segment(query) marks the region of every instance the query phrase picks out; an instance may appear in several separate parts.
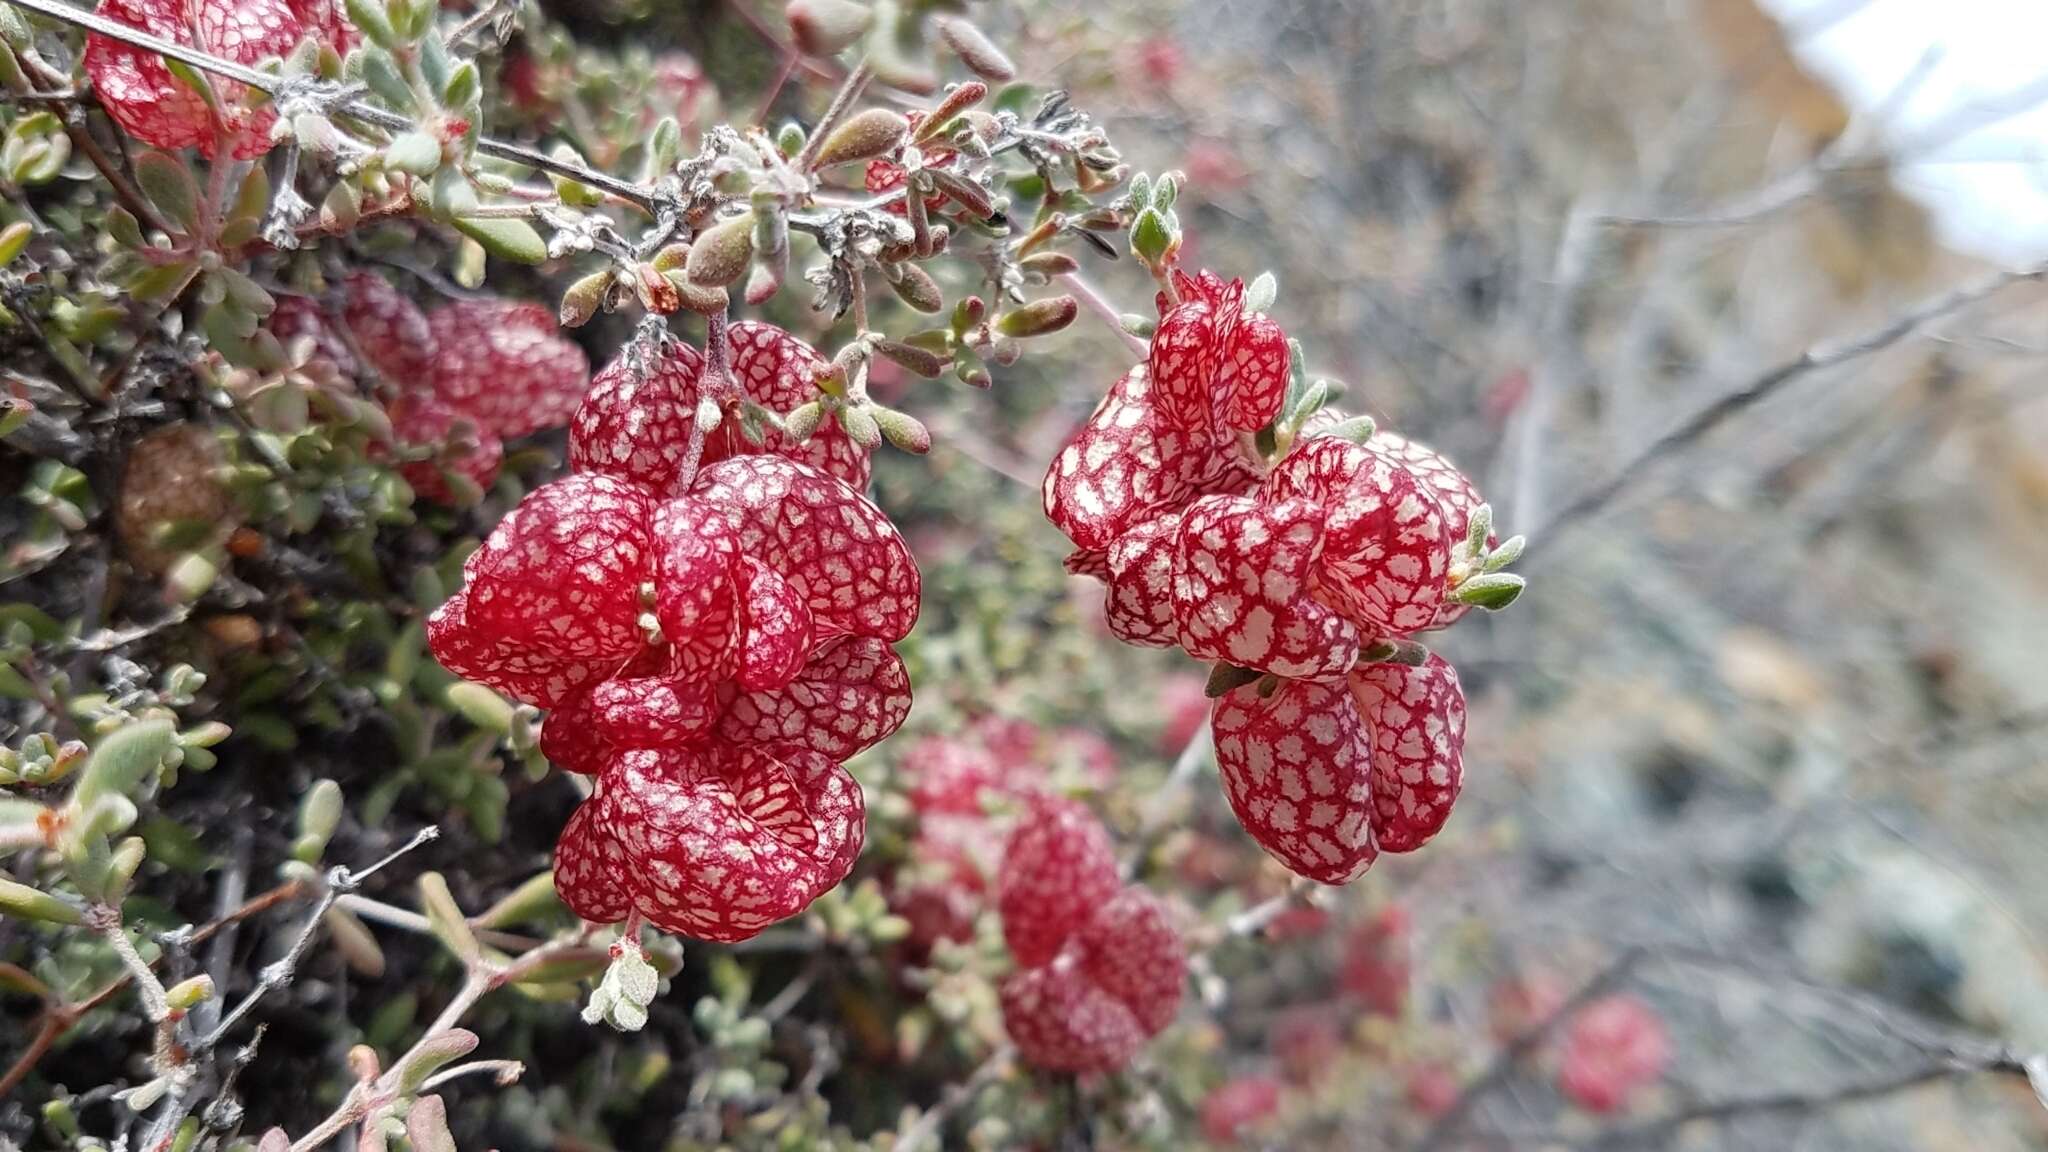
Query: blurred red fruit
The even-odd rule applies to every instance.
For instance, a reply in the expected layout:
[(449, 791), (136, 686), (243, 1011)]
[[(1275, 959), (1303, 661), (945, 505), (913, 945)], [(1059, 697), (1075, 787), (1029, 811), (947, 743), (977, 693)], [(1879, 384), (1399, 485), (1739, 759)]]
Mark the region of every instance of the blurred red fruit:
[(1236, 1144), (1275, 1117), (1281, 1107), (1286, 1086), (1270, 1076), (1250, 1075), (1235, 1078), (1212, 1090), (1201, 1105), (1200, 1120), (1203, 1134), (1210, 1142), (1221, 1145)]
[(1606, 1114), (1623, 1110), (1640, 1090), (1662, 1078), (1671, 1057), (1668, 1033), (1656, 1011), (1634, 996), (1620, 995), (1599, 1000), (1576, 1014), (1564, 1038), (1558, 1076), (1559, 1091), (1570, 1101), (1591, 1113)]

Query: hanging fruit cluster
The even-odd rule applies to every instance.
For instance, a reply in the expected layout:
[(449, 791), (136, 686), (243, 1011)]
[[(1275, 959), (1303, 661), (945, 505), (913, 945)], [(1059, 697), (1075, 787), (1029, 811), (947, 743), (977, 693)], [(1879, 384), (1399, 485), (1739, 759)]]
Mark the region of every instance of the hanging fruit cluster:
[(1042, 486), (1046, 514), (1077, 546), (1068, 568), (1104, 580), (1109, 630), (1130, 644), (1179, 648), (1213, 666), (1211, 727), (1226, 798), (1252, 837), (1293, 872), (1316, 881), (1340, 885), (1364, 873), (1380, 852), (1415, 851), (1442, 828), (1460, 789), (1466, 706), (1454, 669), (1412, 638), (1455, 622), (1471, 607), (1502, 608), (1520, 592), (1522, 580), (1501, 570), (1520, 553), (1521, 540), (1497, 541), (1488, 508), (1467, 479), (1433, 450), (1327, 408), (1328, 385), (1306, 383), (1298, 351), (1265, 312), (1275, 294), (1269, 277), (1250, 285), (1170, 268), (1177, 243), (1155, 192), (1141, 181), (1134, 185), (1133, 248), (1162, 274), (1163, 289), (1146, 361), (1125, 373), (1053, 463)]
[(547, 710), (540, 747), (559, 766), (595, 777), (593, 791), (564, 829), (557, 848), (556, 889), (581, 918), (610, 923), (637, 916), (667, 931), (720, 942), (744, 939), (798, 912), (848, 874), (866, 830), (862, 794), (842, 763), (895, 731), (910, 708), (908, 675), (890, 645), (907, 635), (918, 614), (919, 574), (896, 527), (859, 492), (869, 461), (851, 440), (780, 435), (757, 444), (734, 434), (737, 409), (812, 395), (823, 361), (797, 338), (764, 324), (732, 324), (723, 356), (707, 357), (655, 330), (599, 373), (572, 422), (571, 475), (532, 491), (465, 563), (465, 585), (428, 622), (434, 655), (454, 672)]

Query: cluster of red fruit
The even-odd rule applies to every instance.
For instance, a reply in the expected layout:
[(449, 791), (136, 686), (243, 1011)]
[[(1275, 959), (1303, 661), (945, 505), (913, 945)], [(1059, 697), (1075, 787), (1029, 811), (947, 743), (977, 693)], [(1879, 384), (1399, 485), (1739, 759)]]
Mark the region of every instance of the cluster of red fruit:
[[(216, 98), (213, 102), (174, 76), (161, 55), (96, 33), (88, 37), (84, 65), (100, 103), (127, 134), (163, 150), (197, 147), (210, 158), (222, 141), (231, 141), (234, 159), (246, 159), (263, 154), (273, 146), (270, 132), (277, 116), (273, 108), (250, 109), (243, 104), (241, 85), (215, 78), (210, 81)], [(346, 54), (359, 38), (336, 0), (101, 0), (96, 13), (132, 28), (251, 67), (268, 58), (286, 58), (307, 38)]]
[(926, 954), (941, 941), (969, 942), (996, 872), (1001, 836), (991, 828), (991, 805), (1027, 800), (1047, 786), (1051, 769), (1063, 768), (1096, 785), (1108, 785), (1116, 770), (1116, 752), (1099, 734), (1080, 728), (1044, 728), (1024, 718), (990, 713), (977, 718), (958, 733), (928, 733), (909, 743), (897, 760), (917, 826), (905, 865), (891, 877), (890, 907), (911, 925), (907, 941), (917, 956)]
[(865, 837), (863, 795), (842, 763), (895, 731), (911, 703), (907, 673), (890, 645), (908, 634), (918, 614), (919, 575), (895, 526), (860, 493), (869, 462), (853, 444), (820, 432), (803, 443), (775, 434), (758, 444), (736, 433), (737, 409), (745, 402), (783, 409), (814, 392), (824, 361), (793, 335), (760, 323), (730, 326), (724, 371), (715, 371), (695, 349), (665, 337), (629, 347), (593, 380), (570, 428), (571, 475), (533, 490), (465, 563), (465, 586), (430, 617), (427, 636), (435, 657), (451, 671), (547, 710), (540, 748), (558, 766), (596, 777), (592, 793), (566, 826), (557, 848), (556, 885), (566, 904), (585, 920), (614, 923), (636, 913), (664, 930), (722, 942), (743, 939), (800, 911), (847, 875)]
[(997, 879), (997, 904), (1005, 939), (1018, 968), (1000, 986), (1004, 1025), (1024, 1061), (1042, 1069), (1078, 1073), (1110, 1072), (1122, 1068), (1178, 1014), (1187, 972), (1185, 949), (1165, 903), (1144, 887), (1122, 884), (1109, 834), (1089, 808), (1070, 800), (1038, 795), (1007, 840)]
[[(357, 271), (343, 280), (341, 321), (392, 397), (387, 410), (394, 438), (407, 455), (398, 470), (421, 498), (444, 504), (470, 504), (495, 481), (504, 455), (504, 442), (568, 423), (590, 383), (589, 362), (581, 347), (562, 335), (551, 311), (535, 302), (490, 298), (456, 300), (427, 313), (378, 274)], [(359, 364), (349, 345), (337, 338), (316, 301), (305, 297), (282, 297), (269, 323), (280, 341), (311, 340), (315, 354), (332, 361), (346, 375), (358, 375)]]
[(1390, 433), (1357, 439), (1358, 426), (1326, 410), (1311, 417), (1276, 461), (1259, 456), (1252, 433), (1275, 426), (1290, 391), (1290, 345), (1275, 322), (1247, 307), (1243, 283), (1174, 272), (1177, 300), (1162, 293), (1148, 362), (1127, 372), (1053, 463), (1044, 482), (1045, 513), (1078, 545), (1068, 568), (1106, 581), (1110, 631), (1133, 645), (1172, 647), (1236, 671), (1210, 718), (1226, 796), (1243, 825), (1266, 850), (1299, 875), (1336, 885), (1358, 877), (1381, 852), (1412, 852), (1440, 830), (1459, 791), (1466, 708), (1456, 674), (1440, 656), (1421, 657), (1408, 636), (1454, 623), (1467, 609), (1450, 595), (1474, 570), (1466, 532), (1481, 502), (1470, 481), (1434, 451)]

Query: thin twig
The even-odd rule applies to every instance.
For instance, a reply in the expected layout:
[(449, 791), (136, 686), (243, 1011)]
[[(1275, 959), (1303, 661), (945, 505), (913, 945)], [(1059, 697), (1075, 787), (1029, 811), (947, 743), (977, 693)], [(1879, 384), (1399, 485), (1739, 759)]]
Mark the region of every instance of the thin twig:
[(1814, 346), (1796, 358), (1773, 367), (1715, 401), (1645, 447), (1611, 475), (1567, 503), (1540, 528), (1530, 532), (1529, 555), (1542, 550), (1577, 523), (1597, 514), (1655, 467), (1672, 461), (1717, 427), (1802, 377), (1868, 357), (1895, 345), (1931, 323), (1964, 310), (2018, 284), (2048, 278), (2048, 265), (2023, 270), (1997, 273), (1920, 302), (1868, 332), (1839, 343)]
[(947, 1088), (939, 1103), (904, 1130), (894, 1145), (897, 1152), (917, 1152), (929, 1142), (935, 1147), (941, 1129), (951, 1116), (970, 1103), (979, 1092), (1007, 1072), (1016, 1054), (1015, 1048), (1007, 1043), (990, 1053), (966, 1080)]

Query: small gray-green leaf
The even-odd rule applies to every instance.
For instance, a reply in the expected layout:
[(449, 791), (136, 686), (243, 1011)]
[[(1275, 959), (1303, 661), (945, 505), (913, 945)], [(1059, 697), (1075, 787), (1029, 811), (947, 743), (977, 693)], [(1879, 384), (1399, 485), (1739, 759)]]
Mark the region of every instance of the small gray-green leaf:
[(1469, 579), (1448, 597), (1454, 602), (1478, 607), (1488, 611), (1498, 611), (1510, 605), (1520, 596), (1527, 584), (1523, 577), (1510, 573), (1488, 573)]
[(135, 164), (137, 181), (144, 195), (169, 219), (179, 224), (189, 233), (198, 230), (199, 189), (189, 167), (179, 159), (163, 152), (149, 151), (139, 155)]
[(523, 264), (537, 265), (545, 262), (548, 255), (546, 242), (531, 225), (522, 219), (493, 217), (487, 218), (457, 218), (454, 222), (456, 228), (475, 241), (488, 253), (501, 259)]
[(423, 177), (432, 176), (441, 165), (442, 149), (439, 141), (428, 133), (416, 130), (404, 133), (392, 141), (385, 151), (385, 166), (389, 169)]

